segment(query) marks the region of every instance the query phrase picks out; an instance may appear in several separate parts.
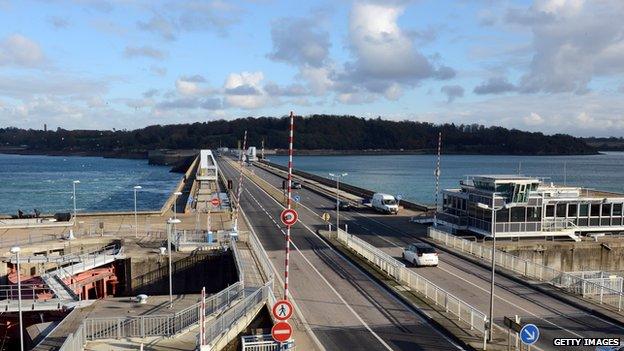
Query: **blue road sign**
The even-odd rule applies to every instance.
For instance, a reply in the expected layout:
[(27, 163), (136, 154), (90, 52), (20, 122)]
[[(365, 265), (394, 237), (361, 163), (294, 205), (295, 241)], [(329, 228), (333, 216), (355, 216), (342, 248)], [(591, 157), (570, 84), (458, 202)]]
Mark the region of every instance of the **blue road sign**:
[(295, 202), (299, 203), (300, 201), (300, 196), (298, 195), (294, 195), (293, 198)]
[(537, 326), (533, 324), (528, 324), (523, 326), (520, 332), (520, 337), (522, 342), (526, 345), (531, 345), (535, 343), (536, 343), (539, 338), (539, 330)]

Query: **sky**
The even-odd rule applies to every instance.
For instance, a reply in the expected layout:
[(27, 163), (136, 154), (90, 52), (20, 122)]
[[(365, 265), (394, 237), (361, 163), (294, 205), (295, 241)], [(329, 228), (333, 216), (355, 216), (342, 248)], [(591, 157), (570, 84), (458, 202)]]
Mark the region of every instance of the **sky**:
[(252, 116), (284, 116), (292, 110), (298, 115), (329, 114), (442, 123), (495, 125), (550, 134), (566, 133), (578, 136), (624, 136), (624, 1), (618, 0), (413, 0), (335, 0), (289, 1), (257, 0), (233, 1), (205, 0), (149, 1), (141, 0), (0, 0), (0, 127), (88, 129), (133, 129), (155, 124), (187, 123)]

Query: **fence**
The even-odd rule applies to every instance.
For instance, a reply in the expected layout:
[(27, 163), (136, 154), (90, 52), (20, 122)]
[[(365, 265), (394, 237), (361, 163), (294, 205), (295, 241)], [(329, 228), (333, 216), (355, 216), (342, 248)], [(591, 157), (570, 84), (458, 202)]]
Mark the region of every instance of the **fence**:
[[(116, 339), (132, 337), (136, 337), (165, 336), (170, 337), (185, 330), (190, 327), (199, 322), (200, 312), (200, 302), (197, 303), (173, 314), (165, 315), (150, 315), (103, 318), (89, 318), (84, 320), (85, 336), (85, 340), (91, 341), (101, 339)], [(206, 316), (218, 312), (227, 307), (233, 302), (244, 295), (243, 283), (238, 282), (214, 295), (205, 298), (206, 308)]]
[[(495, 261), (496, 265), (514, 272), (528, 278), (546, 282), (570, 292), (580, 295), (586, 299), (616, 308), (618, 311), (622, 311), (622, 304), (623, 292), (604, 285), (602, 280), (585, 279), (574, 274), (564, 272), (527, 260), (523, 259), (496, 249), (495, 256)], [(458, 237), (430, 227), (428, 233), (429, 237), (447, 246), (489, 262), (492, 258), (492, 249), (481, 244)]]
[(206, 339), (213, 345), (230, 330), (231, 326), (244, 316), (249, 312), (256, 308), (258, 304), (263, 303), (267, 300), (270, 294), (272, 294), (271, 287), (272, 282), (269, 282), (249, 295), (241, 302), (237, 304), (216, 318), (208, 322), (206, 328)]
[(459, 321), (463, 321), (469, 325), (471, 330), (475, 330), (482, 334), (485, 339), (485, 334), (487, 323), (487, 318), (485, 314), (453, 295), (411, 270), (406, 268), (404, 264), (361, 239), (347, 233), (339, 229), (337, 237), (339, 241), (365, 258), (377, 267), (400, 283), (406, 285), (412, 290), (420, 293), (432, 301), (437, 305), (443, 307), (445, 311), (457, 317)]
[(293, 350), (295, 349), (294, 342), (289, 342), (283, 345), (283, 346), (279, 343), (274, 341), (271, 334), (263, 334), (259, 335), (241, 336), (242, 347), (242, 351), (272, 351)]
[(68, 334), (65, 340), (59, 349), (59, 351), (80, 351), (84, 350), (84, 344), (86, 343), (85, 334), (85, 329), (84, 324), (81, 324), (75, 332)]

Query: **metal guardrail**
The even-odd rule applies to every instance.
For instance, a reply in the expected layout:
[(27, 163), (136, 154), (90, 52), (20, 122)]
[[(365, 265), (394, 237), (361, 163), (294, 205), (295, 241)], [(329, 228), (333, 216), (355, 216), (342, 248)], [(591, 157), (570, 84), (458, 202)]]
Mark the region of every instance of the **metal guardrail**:
[[(85, 340), (90, 341), (101, 339), (116, 339), (132, 337), (138, 337), (163, 336), (170, 337), (185, 330), (198, 323), (200, 318), (200, 302), (197, 303), (173, 314), (165, 315), (152, 315), (117, 317), (89, 318), (84, 320), (85, 336)], [(238, 282), (216, 294), (206, 297), (205, 301), (206, 305), (206, 315), (210, 315), (219, 312), (244, 295), (244, 289), (241, 282)]]
[(291, 350), (295, 350), (294, 342), (287, 343), (283, 345), (273, 340), (271, 334), (262, 334), (258, 335), (249, 335), (241, 337), (242, 351), (276, 351)]
[(245, 297), (245, 299), (214, 319), (208, 322), (205, 329), (206, 331), (206, 340), (209, 340), (211, 345), (213, 345), (230, 330), (231, 326), (242, 317), (252, 310), (255, 309), (258, 304), (263, 303), (268, 299), (269, 294), (272, 294), (271, 287), (272, 281)]
[[(564, 272), (527, 260), (518, 257), (496, 249), (495, 256), (496, 265), (514, 272), (531, 279), (546, 282), (587, 299), (615, 308), (621, 312), (624, 294), (622, 292), (600, 284), (597, 282)], [(490, 262), (492, 257), (492, 250), (478, 243), (461, 238), (430, 227), (428, 231), (428, 236), (444, 245), (474, 256), (480, 259)]]
[(434, 302), (435, 304), (444, 308), (446, 312), (456, 316), (458, 320), (468, 324), (471, 330), (475, 330), (482, 334), (485, 339), (485, 334), (488, 318), (484, 313), (438, 286), (415, 272), (409, 269), (402, 263), (384, 252), (361, 239), (347, 233), (342, 230), (338, 230), (337, 239), (348, 247), (356, 252), (401, 284), (407, 285), (412, 290), (418, 292)]
[(68, 334), (65, 340), (61, 346), (58, 351), (80, 351), (84, 350), (84, 344), (86, 343), (85, 332), (85, 327), (82, 323), (75, 332)]

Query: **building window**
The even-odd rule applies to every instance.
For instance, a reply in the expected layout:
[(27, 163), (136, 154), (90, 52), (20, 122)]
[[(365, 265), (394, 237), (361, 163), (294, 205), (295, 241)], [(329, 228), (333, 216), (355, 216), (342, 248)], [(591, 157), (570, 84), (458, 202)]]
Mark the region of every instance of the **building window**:
[(526, 208), (524, 207), (512, 207), (511, 210), (511, 221), (514, 222), (525, 222), (526, 220)]
[(589, 204), (581, 204), (579, 208), (580, 210), (579, 216), (583, 217), (587, 217), (589, 213)]
[(590, 226), (599, 226), (600, 224), (600, 218), (590, 218)]
[(611, 215), (611, 210), (612, 204), (602, 204), (602, 216), (606, 217), (610, 217)]
[(613, 204), (613, 216), (621, 216), (622, 214), (622, 205), (621, 203), (619, 204)]
[(565, 218), (566, 216), (567, 204), (565, 203), (561, 204), (557, 204), (556, 207), (556, 216), (560, 218)]
[(578, 205), (576, 204), (569, 204), (568, 207), (568, 217), (577, 217), (577, 213)]
[(592, 217), (596, 217), (600, 216), (600, 204), (591, 204), (591, 215)]
[(579, 218), (578, 222), (578, 226), (579, 226), (583, 227), (588, 226), (588, 219), (586, 218)]
[(537, 207), (528, 207), (527, 210), (527, 221), (530, 222), (539, 222), (541, 219), (541, 208)]
[(614, 218), (612, 224), (612, 225), (616, 226), (620, 226), (622, 223), (622, 218)]
[(509, 222), (509, 210), (507, 209), (501, 209), (496, 212), (496, 222), (499, 223), (505, 222)]
[(610, 219), (609, 217), (605, 218), (603, 218), (605, 217), (601, 218), (601, 226), (609, 226), (610, 224)]
[(546, 217), (554, 217), (555, 207), (554, 205), (547, 205), (546, 208)]

